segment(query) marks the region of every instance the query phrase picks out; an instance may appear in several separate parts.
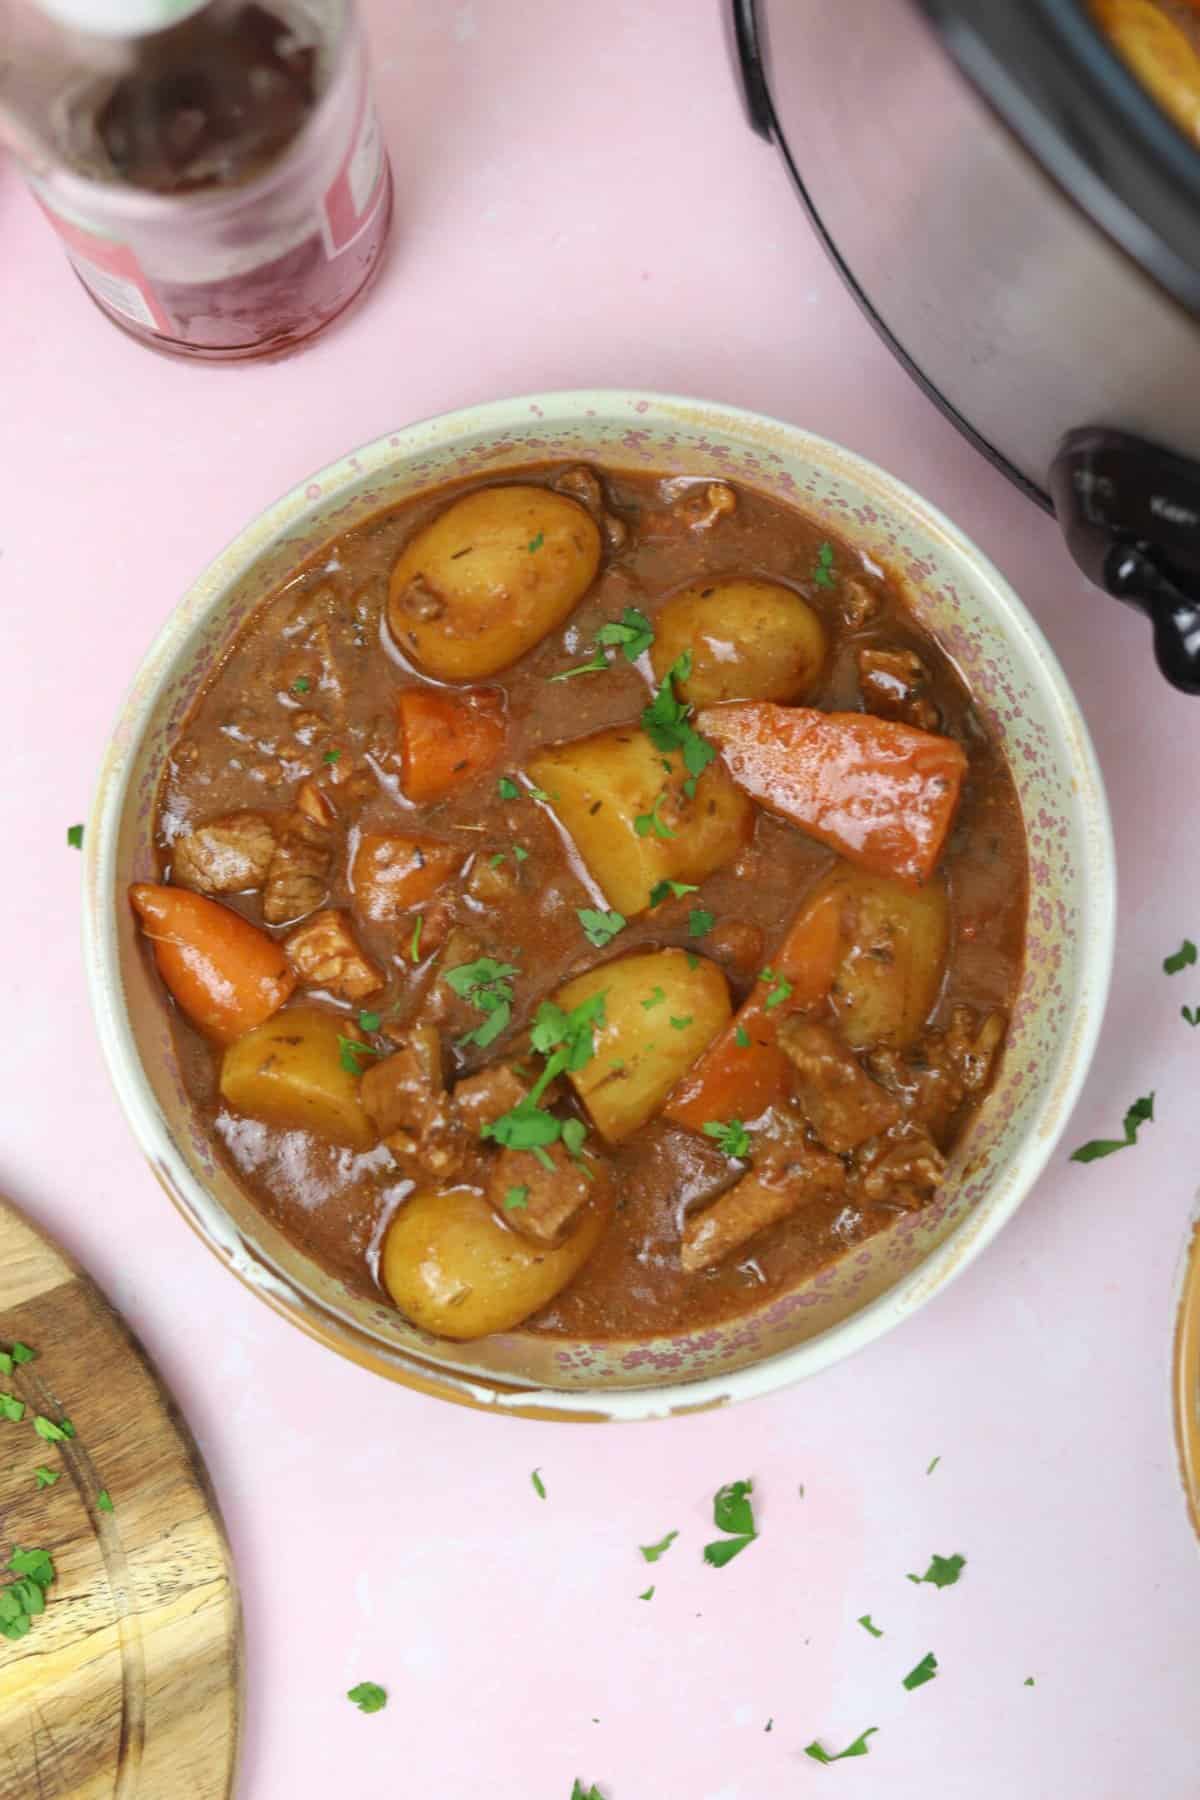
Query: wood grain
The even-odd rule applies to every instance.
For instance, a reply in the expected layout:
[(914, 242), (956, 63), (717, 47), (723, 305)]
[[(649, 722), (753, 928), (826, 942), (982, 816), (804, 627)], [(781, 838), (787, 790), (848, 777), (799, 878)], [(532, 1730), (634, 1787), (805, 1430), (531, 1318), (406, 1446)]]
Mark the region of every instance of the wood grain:
[[(22, 1341), (38, 1351), (37, 1360), (0, 1377), (0, 1386), (27, 1405), (24, 1421), (0, 1421), (0, 1568), (16, 1544), (50, 1550), (58, 1575), (28, 1636), (14, 1642), (0, 1638), (0, 1800), (228, 1800), (234, 1781), (241, 1703), (241, 1635), (236, 1587), (219, 1511), (197, 1448), (173, 1402), (133, 1336), (87, 1276), (0, 1198), (0, 1349)], [(44, 1443), (31, 1427), (34, 1414), (70, 1419), (78, 1435), (64, 1444)], [(62, 1472), (56, 1486), (38, 1491), (34, 1477), (39, 1463)], [(103, 1489), (112, 1497), (111, 1514), (96, 1504)]]

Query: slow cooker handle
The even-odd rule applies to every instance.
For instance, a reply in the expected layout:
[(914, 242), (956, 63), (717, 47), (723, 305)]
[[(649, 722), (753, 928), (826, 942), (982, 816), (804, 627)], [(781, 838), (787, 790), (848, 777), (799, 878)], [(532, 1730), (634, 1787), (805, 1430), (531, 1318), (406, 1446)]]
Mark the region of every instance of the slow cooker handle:
[(1095, 585), (1146, 613), (1153, 625), (1156, 660), (1167, 681), (1185, 693), (1200, 694), (1200, 464), (1131, 434), (1099, 427), (1086, 427), (1067, 434), (1050, 469), (1049, 485), (1059, 523), (1075, 562)]

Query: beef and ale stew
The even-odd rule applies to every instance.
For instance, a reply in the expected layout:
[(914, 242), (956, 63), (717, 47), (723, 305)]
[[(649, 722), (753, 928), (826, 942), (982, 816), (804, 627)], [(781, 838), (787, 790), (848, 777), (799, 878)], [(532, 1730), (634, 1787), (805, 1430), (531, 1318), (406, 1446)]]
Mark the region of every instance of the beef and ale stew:
[(129, 893), (171, 1005), (183, 1077), (222, 1157), (257, 1205), (321, 1264), (361, 1294), (384, 1294), (418, 1327), (457, 1340), (515, 1328), (597, 1338), (677, 1332), (744, 1313), (935, 1198), (956, 1136), (992, 1081), (1020, 968), (1027, 889), (1022, 824), (1011, 776), (952, 664), (915, 622), (885, 571), (795, 510), (726, 483), (543, 465), (434, 493), (381, 512), (329, 544), (258, 609), (197, 702), (163, 772), (157, 814), (160, 878)]

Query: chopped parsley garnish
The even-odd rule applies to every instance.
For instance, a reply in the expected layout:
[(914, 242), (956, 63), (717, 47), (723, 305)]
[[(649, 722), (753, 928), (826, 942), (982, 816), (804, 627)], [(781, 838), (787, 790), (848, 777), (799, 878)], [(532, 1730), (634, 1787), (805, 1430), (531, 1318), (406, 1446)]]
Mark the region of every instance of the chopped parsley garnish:
[(676, 833), (667, 826), (659, 816), (659, 809), (666, 796), (665, 788), (656, 796), (651, 811), (636, 816), (634, 822), (635, 833), (640, 837), (654, 836), (663, 839), (675, 838)]
[(512, 853), (516, 862), (523, 862), (528, 859), (530, 853), (526, 848), (518, 844), (514, 844)]
[(1182, 971), (1185, 967), (1195, 964), (1197, 960), (1197, 947), (1191, 940), (1185, 938), (1179, 950), (1165, 958), (1162, 965), (1165, 973), (1171, 975)]
[(805, 1754), (820, 1763), (827, 1765), (842, 1760), (869, 1754), (868, 1738), (877, 1732), (877, 1727), (866, 1728), (845, 1750), (835, 1754), (829, 1754), (816, 1739), (805, 1747)]
[(644, 1601), (648, 1601), (652, 1599), (655, 1592), (655, 1586), (653, 1583), (648, 1589), (639, 1594), (638, 1599)]
[(534, 800), (548, 805), (552, 799), (552, 795), (544, 789), (530, 784), (527, 789), (528, 795)]
[(414, 965), (420, 961), (420, 946), (424, 920), (423, 914), (416, 914), (410, 945), (410, 960)]
[(371, 1714), (381, 1711), (386, 1707), (388, 1698), (386, 1690), (378, 1684), (370, 1681), (360, 1683), (348, 1691), (346, 1696), (362, 1713)]
[(689, 970), (694, 971), (699, 965), (700, 959), (698, 955), (689, 950), (685, 952), (686, 963)]
[(691, 674), (692, 658), (689, 650), (679, 657), (669, 670), (650, 704), (642, 711), (641, 722), (656, 748), (664, 752), (681, 751), (684, 765), (693, 782), (716, 757), (716, 750), (695, 731), (688, 721), (692, 710), (690, 706), (676, 698), (673, 683), (686, 681)]
[(12, 1362), (16, 1365), (24, 1365), (36, 1360), (37, 1352), (22, 1342), (17, 1341), (12, 1344), (11, 1351)]
[(719, 1489), (714, 1497), (714, 1523), (719, 1530), (730, 1535), (706, 1545), (703, 1552), (704, 1561), (709, 1565), (718, 1568), (724, 1567), (757, 1537), (751, 1495), (754, 1487), (751, 1480), (729, 1483)]
[(926, 1472), (927, 1476), (931, 1474), (940, 1462), (941, 1458), (940, 1455), (935, 1455), (927, 1467)]
[(110, 1514), (114, 1512), (114, 1508), (110, 1493), (105, 1489), (101, 1489), (97, 1496), (97, 1506), (99, 1510)]
[(937, 1670), (937, 1657), (930, 1651), (921, 1660), (903, 1679), (902, 1684), (906, 1690), (911, 1691), (936, 1678)]
[(624, 916), (615, 910), (603, 911), (592, 908), (579, 908), (576, 913), (585, 935), (594, 947), (603, 948), (625, 927), (627, 922)]
[(547, 1167), (553, 1165), (544, 1147), (562, 1139), (571, 1154), (576, 1154), (586, 1132), (580, 1121), (563, 1121), (543, 1111), (538, 1102), (557, 1075), (582, 1069), (595, 1053), (593, 1028), (604, 1025), (604, 993), (596, 994), (567, 1013), (553, 1002), (541, 1002), (529, 1033), (533, 1048), (546, 1059), (542, 1072), (528, 1096), (498, 1119), (483, 1128), (481, 1135), (509, 1148), (533, 1150)]
[(1134, 1145), (1141, 1125), (1154, 1120), (1154, 1093), (1137, 1099), (1126, 1112), (1123, 1124), (1124, 1138), (1109, 1140), (1090, 1140), (1070, 1154), (1070, 1160), (1082, 1163), (1089, 1163)]
[(595, 1785), (585, 1790), (581, 1781), (576, 1779), (574, 1783), (570, 1800), (606, 1800)]
[(483, 957), (443, 972), (442, 978), (454, 993), (485, 1015), (483, 1023), (458, 1040), (461, 1045), (473, 1044), (485, 1049), (504, 1032), (511, 1020), (513, 995), (511, 978), (520, 972), (516, 966), (488, 957)]
[(83, 843), (84, 825), (80, 823), (69, 826), (66, 831), (66, 840), (68, 847), (73, 847), (81, 850)]
[(665, 992), (661, 986), (656, 985), (649, 995), (640, 1003), (643, 1010), (652, 1010), (664, 1002), (666, 998)]
[(698, 938), (704, 936), (710, 931), (715, 921), (715, 915), (710, 911), (703, 909), (692, 909), (689, 914), (688, 933), (689, 937)]
[(45, 1611), (45, 1593), (57, 1576), (50, 1553), (42, 1549), (25, 1550), (15, 1544), (6, 1570), (18, 1578), (0, 1587), (0, 1635), (10, 1640), (22, 1639), (30, 1631), (33, 1619)]
[(542, 1499), (546, 1499), (546, 1490), (540, 1474), (540, 1468), (535, 1468), (531, 1473), (531, 1483), (538, 1497)]
[(1025, 1679), (1023, 1684), (1027, 1687), (1031, 1687), (1035, 1686), (1035, 1680), (1032, 1676)]
[(529, 542), (527, 546), (529, 553), (535, 553), (543, 547), (545, 542), (545, 536), (543, 531), (539, 531)]
[(488, 866), (493, 869), (500, 867), (505, 861), (505, 851), (499, 851), (488, 857)]
[(518, 1210), (526, 1208), (528, 1203), (529, 1188), (527, 1184), (510, 1186), (506, 1191), (504, 1202), (504, 1210)]
[(714, 1120), (706, 1121), (702, 1128), (704, 1134), (714, 1139), (719, 1149), (732, 1158), (742, 1159), (749, 1155), (751, 1144), (750, 1134), (739, 1119), (734, 1118), (726, 1122)]
[(1181, 1015), (1186, 1022), (1193, 1027), (1200, 1023), (1200, 1007), (1190, 1008), (1186, 1005), (1181, 1008)]
[(601, 627), (597, 634), (597, 640), (600, 645), (618, 647), (628, 662), (634, 663), (642, 653), (650, 648), (654, 641), (654, 629), (647, 617), (636, 608), (625, 607), (620, 622), (610, 622)]
[(770, 1010), (786, 1001), (793, 992), (792, 985), (782, 976), (777, 975), (773, 968), (767, 967), (760, 972), (760, 979), (770, 984), (769, 989), (764, 1005), (764, 1010)]
[(567, 681), (577, 676), (595, 672), (605, 672), (609, 665), (602, 649), (597, 649), (590, 660), (560, 672), (548, 678), (551, 683)]
[(885, 1633), (873, 1624), (871, 1617), (868, 1613), (859, 1617), (857, 1621), (869, 1634), (876, 1638), (881, 1638)]
[(51, 1487), (60, 1479), (60, 1471), (53, 1470), (41, 1464), (35, 1471), (36, 1486), (39, 1490)]
[(665, 879), (658, 882), (649, 893), (649, 907), (656, 907), (670, 897), (679, 898), (699, 890), (696, 885)]
[(505, 800), (514, 800), (520, 797), (520, 790), (517, 784), (507, 776), (503, 776), (498, 779), (497, 786), (499, 797)]
[(660, 1559), (666, 1552), (679, 1535), (678, 1530), (672, 1530), (656, 1543), (648, 1546), (639, 1546), (640, 1553), (645, 1561), (653, 1563)]
[(817, 563), (813, 571), (813, 579), (817, 585), (831, 587), (835, 585), (834, 564), (834, 554), (831, 544), (826, 541), (819, 546)]
[(10, 1393), (0, 1392), (0, 1419), (17, 1424), (23, 1420), (26, 1409), (25, 1404), (14, 1395)]
[(359, 1028), (365, 1032), (374, 1033), (379, 1031), (382, 1018), (381, 1013), (365, 1010), (360, 1010), (358, 1017)]
[(75, 1430), (69, 1419), (65, 1418), (56, 1423), (43, 1415), (35, 1415), (33, 1422), (35, 1433), (46, 1442), (62, 1442), (75, 1437)]
[(340, 1064), (345, 1071), (355, 1076), (362, 1075), (364, 1064), (357, 1059), (381, 1054), (375, 1047), (360, 1040), (339, 1034), (338, 1039)]
[(744, 1026), (738, 1025), (735, 1030), (735, 1043), (738, 1048), (750, 1048), (751, 1040), (748, 1032)]
[(311, 686), (311, 682), (309, 677), (301, 675), (292, 683), (292, 691), (301, 694), (309, 692)]
[(335, 764), (340, 760), (342, 753), (341, 749), (336, 748), (327, 750), (323, 754), (323, 761), (327, 764)]
[(964, 1556), (956, 1553), (947, 1558), (934, 1554), (924, 1575), (908, 1574), (907, 1579), (915, 1584), (930, 1583), (940, 1589), (954, 1585), (958, 1582), (966, 1560)]
[(680, 1031), (684, 1030), (693, 1023), (693, 1015), (678, 1017), (672, 1016), (670, 1019), (671, 1028)]

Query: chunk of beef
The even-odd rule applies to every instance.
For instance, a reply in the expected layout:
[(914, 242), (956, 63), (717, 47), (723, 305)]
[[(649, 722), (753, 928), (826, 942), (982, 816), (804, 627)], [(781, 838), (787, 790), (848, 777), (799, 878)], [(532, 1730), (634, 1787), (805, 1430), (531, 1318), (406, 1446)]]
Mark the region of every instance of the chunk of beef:
[(898, 1100), (875, 1082), (829, 1028), (793, 1014), (779, 1024), (778, 1041), (795, 1067), (795, 1091), (799, 1107), (819, 1141), (839, 1155), (884, 1132), (903, 1116)]
[(439, 1180), (462, 1177), (473, 1170), (479, 1155), (446, 1090), (443, 1076), (441, 1043), (437, 1029), (425, 1023), (409, 1026), (396, 1051), (364, 1072), (359, 1088), (363, 1105), (400, 1167), (415, 1178), (426, 1176)]
[(913, 651), (897, 647), (863, 646), (857, 653), (860, 691), (867, 711), (879, 716), (903, 722), (934, 734), (941, 729), (941, 712), (928, 693), (931, 680), (928, 668)]
[(491, 1065), (459, 1081), (453, 1091), (455, 1108), (466, 1125), (478, 1136), (483, 1130), (528, 1097), (531, 1084), (524, 1081), (512, 1063), (502, 1062)]
[(908, 1210), (922, 1207), (941, 1184), (945, 1173), (945, 1159), (930, 1136), (918, 1127), (906, 1126), (862, 1146), (855, 1152), (852, 1188), (866, 1200), (893, 1205)]
[(276, 848), (275, 828), (265, 815), (251, 811), (241, 811), (217, 817), (177, 840), (172, 847), (172, 877), (177, 884), (207, 895), (247, 892), (260, 888), (268, 873)]
[(295, 804), (298, 811), (315, 825), (331, 829), (334, 824), (336, 817), (331, 801), (317, 783), (311, 778), (303, 781), (297, 792)]
[(481, 851), (475, 855), (465, 884), (468, 895), (482, 905), (499, 905), (514, 898), (520, 890), (519, 864), (506, 853), (502, 862), (493, 862), (494, 851)]
[(762, 966), (765, 940), (762, 928), (749, 921), (733, 918), (720, 921), (707, 936), (704, 947), (712, 957), (729, 969), (732, 974), (744, 980), (750, 979)]
[(948, 1029), (928, 1032), (905, 1054), (883, 1049), (873, 1052), (867, 1061), (874, 1077), (898, 1099), (909, 1121), (926, 1129), (938, 1142), (946, 1142), (954, 1116), (969, 1094), (982, 1092), (990, 1081), (996, 1057), (1007, 1026), (1002, 1012), (991, 1012), (981, 1020), (971, 1007), (959, 1006), (953, 1009)]
[(286, 818), (267, 874), (263, 904), (263, 916), (268, 924), (289, 924), (300, 920), (320, 908), (326, 898), (333, 853), (333, 839), (329, 828), (316, 822), (297, 807)]
[(864, 583), (854, 579), (842, 580), (840, 591), (843, 615), (851, 630), (856, 631), (861, 629), (877, 615), (881, 608), (882, 603), (880, 595)]
[(785, 1218), (810, 1201), (843, 1193), (846, 1183), (846, 1170), (840, 1158), (814, 1146), (796, 1142), (786, 1147), (785, 1153), (761, 1167), (757, 1166), (702, 1211), (689, 1214), (684, 1225), (680, 1259), (683, 1270), (693, 1273), (721, 1262), (765, 1229)]
[(283, 946), (288, 961), (304, 983), (325, 988), (351, 1001), (361, 1000), (384, 986), (384, 975), (364, 953), (354, 937), (348, 916), (341, 911), (328, 910), (318, 913), (289, 935)]
[(552, 486), (558, 491), (574, 499), (596, 514), (604, 507), (604, 496), (602, 486), (594, 471), (585, 465), (577, 465), (565, 471), (554, 479)]
[(609, 1175), (607, 1165), (589, 1157), (587, 1166), (573, 1160), (558, 1143), (545, 1152), (554, 1166), (548, 1169), (531, 1151), (503, 1148), (491, 1167), (485, 1196), (499, 1217), (518, 1234), (546, 1246), (558, 1245), (565, 1239), (587, 1201), (600, 1192)]

